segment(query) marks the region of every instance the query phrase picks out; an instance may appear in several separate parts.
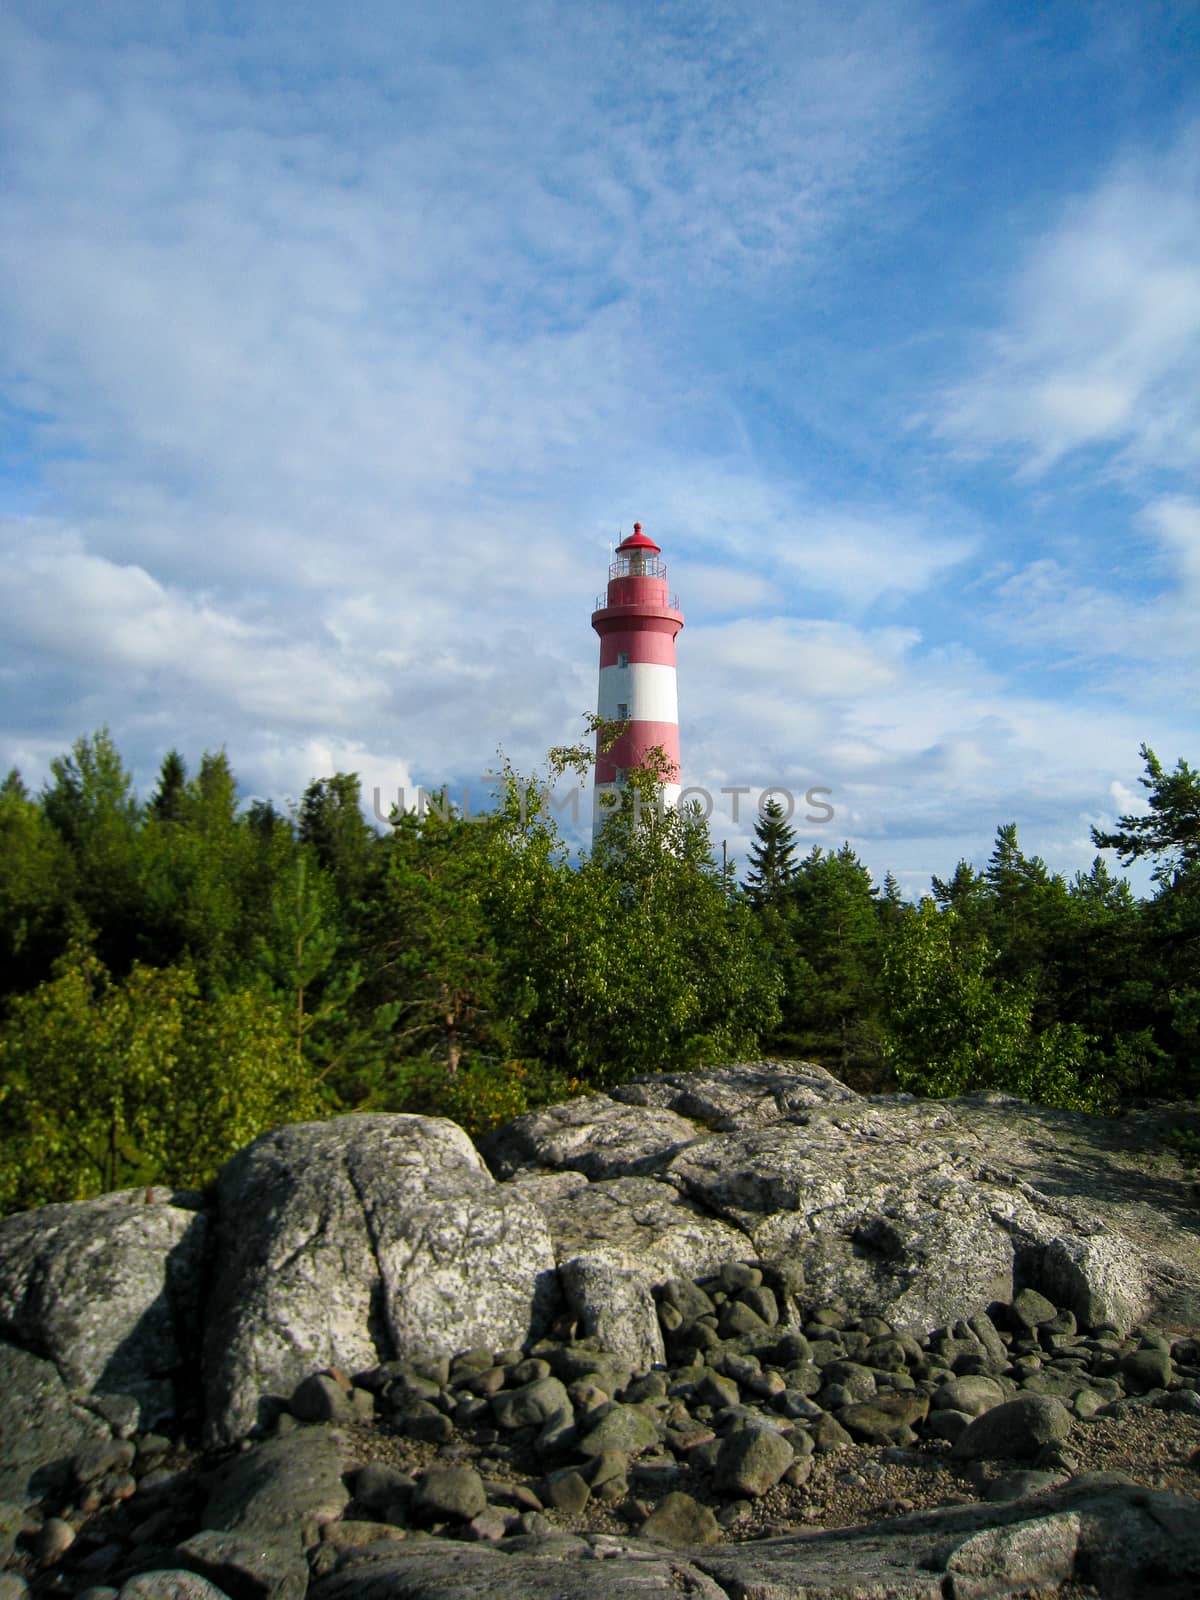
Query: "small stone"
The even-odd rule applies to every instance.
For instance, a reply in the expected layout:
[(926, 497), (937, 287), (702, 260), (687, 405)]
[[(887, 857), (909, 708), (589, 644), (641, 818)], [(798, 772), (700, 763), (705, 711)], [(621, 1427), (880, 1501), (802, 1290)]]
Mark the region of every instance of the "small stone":
[(570, 1399), (563, 1383), (558, 1377), (544, 1376), (516, 1389), (500, 1391), (491, 1398), (492, 1411), (498, 1426), (507, 1430), (515, 1430), (524, 1426), (542, 1425), (552, 1417), (564, 1410), (571, 1411)]
[(467, 1525), (465, 1532), (469, 1539), (478, 1542), (497, 1542), (508, 1535), (510, 1520), (515, 1524), (519, 1519), (515, 1517), (509, 1518), (496, 1509), (490, 1507), (481, 1513), (473, 1517)]
[(593, 1497), (607, 1505), (617, 1505), (624, 1501), (629, 1493), (629, 1485), (628, 1478), (623, 1474), (607, 1479), (593, 1490)]
[(923, 1396), (903, 1396), (899, 1394), (845, 1406), (837, 1419), (852, 1438), (869, 1445), (908, 1444), (915, 1441), (914, 1425), (924, 1419), (928, 1412), (928, 1400)]
[(812, 1434), (816, 1451), (820, 1453), (827, 1453), (849, 1447), (854, 1443), (850, 1435), (835, 1418), (827, 1413), (823, 1414), (812, 1421)]
[(403, 1416), (398, 1419), (406, 1436), (416, 1440), (439, 1444), (448, 1442), (454, 1436), (454, 1424), (450, 1418), (440, 1413)]
[(1015, 1321), (1023, 1328), (1033, 1331), (1043, 1324), (1052, 1323), (1058, 1315), (1058, 1308), (1043, 1295), (1031, 1288), (1024, 1288), (1014, 1298), (1011, 1309)]
[(1142, 1394), (1157, 1388), (1166, 1389), (1172, 1378), (1172, 1365), (1169, 1351), (1158, 1348), (1142, 1348), (1122, 1358), (1119, 1369), (1127, 1391), (1133, 1394)]
[(996, 1379), (982, 1375), (963, 1375), (940, 1386), (934, 1393), (931, 1403), (933, 1409), (945, 1409), (963, 1412), (972, 1418), (1003, 1402), (1007, 1397), (1002, 1386)]
[(107, 1440), (97, 1440), (82, 1447), (72, 1459), (72, 1473), (77, 1484), (84, 1485), (113, 1472), (124, 1472), (133, 1465), (137, 1453), (135, 1444), (129, 1439), (111, 1439)]
[(747, 1263), (728, 1262), (723, 1264), (718, 1275), (720, 1286), (727, 1294), (734, 1295), (759, 1287), (764, 1280), (760, 1269)]
[(120, 1591), (121, 1600), (227, 1600), (225, 1592), (200, 1574), (184, 1569), (166, 1569), (139, 1574), (125, 1582)]
[(323, 1524), (320, 1529), (320, 1538), (323, 1543), (331, 1543), (340, 1548), (352, 1548), (382, 1541), (397, 1542), (405, 1537), (404, 1531), (384, 1523), (370, 1521), (340, 1520)]
[(877, 1391), (875, 1376), (868, 1368), (855, 1362), (839, 1360), (825, 1367), (823, 1373), (825, 1385), (838, 1384), (848, 1394), (850, 1401), (865, 1401), (874, 1397)]
[(363, 1509), (380, 1514), (389, 1503), (408, 1497), (415, 1487), (415, 1479), (386, 1463), (372, 1462), (362, 1466), (354, 1477), (353, 1486), (354, 1498)]
[(624, 1452), (613, 1449), (606, 1449), (593, 1458), (590, 1473), (590, 1485), (594, 1491), (609, 1480), (620, 1477), (624, 1478), (627, 1473), (629, 1464), (628, 1458)]
[(930, 1436), (947, 1441), (952, 1445), (956, 1443), (973, 1419), (965, 1413), (953, 1410), (937, 1410), (930, 1413), (925, 1430)]
[(432, 1468), (420, 1482), (414, 1501), (414, 1508), (430, 1521), (447, 1520), (468, 1521), (485, 1509), (487, 1501), (482, 1479), (474, 1468), (463, 1466)]
[(352, 1403), (346, 1388), (328, 1373), (318, 1373), (305, 1378), (294, 1389), (289, 1403), (292, 1414), (301, 1421), (315, 1423), (340, 1421), (353, 1415)]
[(779, 1308), (775, 1293), (766, 1285), (759, 1285), (743, 1291), (740, 1297), (741, 1303), (747, 1307), (764, 1323), (769, 1327), (775, 1327), (779, 1321)]
[(555, 1508), (571, 1516), (580, 1514), (590, 1498), (590, 1487), (578, 1470), (568, 1469), (550, 1475), (546, 1481), (547, 1498)]
[(1086, 1419), (1095, 1415), (1105, 1403), (1105, 1397), (1092, 1388), (1080, 1388), (1072, 1397), (1071, 1408), (1077, 1418)]
[(716, 1410), (739, 1403), (741, 1397), (738, 1383), (732, 1378), (709, 1372), (696, 1387), (696, 1398), (698, 1403), (709, 1406)]
[(541, 1358), (531, 1357), (520, 1361), (512, 1366), (508, 1373), (508, 1381), (515, 1387), (523, 1387), (551, 1376), (551, 1367), (549, 1362)]
[(622, 1451), (629, 1455), (637, 1455), (657, 1444), (659, 1440), (659, 1429), (646, 1413), (632, 1406), (614, 1405), (611, 1410), (582, 1437), (577, 1446), (580, 1453), (587, 1456), (595, 1456), (609, 1450)]
[(811, 1476), (813, 1465), (813, 1458), (809, 1455), (795, 1459), (785, 1472), (781, 1481), (791, 1487), (796, 1488), (803, 1486)]
[(741, 1300), (731, 1300), (721, 1307), (718, 1323), (718, 1332), (721, 1338), (739, 1338), (749, 1334), (755, 1334), (767, 1331), (769, 1324), (745, 1303)]
[(732, 1527), (749, 1518), (753, 1512), (753, 1507), (750, 1501), (743, 1499), (738, 1499), (730, 1502), (717, 1513), (717, 1520), (721, 1527), (726, 1528)]
[(718, 1542), (722, 1531), (712, 1510), (684, 1492), (674, 1491), (665, 1495), (640, 1529), (643, 1537), (676, 1549), (708, 1545)]
[(511, 1371), (501, 1366), (492, 1366), (480, 1372), (468, 1371), (462, 1374), (462, 1387), (477, 1397), (489, 1398), (500, 1391), (511, 1378)]
[(547, 1459), (563, 1453), (574, 1446), (577, 1435), (573, 1411), (569, 1406), (565, 1406), (546, 1420), (534, 1441), (534, 1450), (540, 1459)]
[(42, 1526), (36, 1544), (36, 1553), (39, 1563), (44, 1566), (51, 1565), (60, 1559), (75, 1541), (76, 1535), (74, 1528), (62, 1518), (50, 1517)]
[(954, 1446), (954, 1454), (962, 1459), (999, 1458), (1028, 1459), (1036, 1456), (1042, 1445), (1068, 1437), (1075, 1421), (1059, 1400), (1047, 1396), (1021, 1395), (987, 1411), (972, 1421)]
[(714, 1482), (718, 1492), (757, 1497), (764, 1494), (778, 1482), (796, 1458), (788, 1439), (769, 1428), (742, 1427), (722, 1441), (715, 1465)]
[(986, 1486), (983, 1497), (987, 1502), (1001, 1502), (1014, 1500), (1045, 1492), (1067, 1481), (1067, 1475), (1060, 1471), (1036, 1469), (1017, 1469), (1002, 1474)]
[(594, 1384), (582, 1381), (570, 1384), (567, 1391), (570, 1401), (577, 1412), (590, 1413), (611, 1402), (612, 1397), (604, 1390)]

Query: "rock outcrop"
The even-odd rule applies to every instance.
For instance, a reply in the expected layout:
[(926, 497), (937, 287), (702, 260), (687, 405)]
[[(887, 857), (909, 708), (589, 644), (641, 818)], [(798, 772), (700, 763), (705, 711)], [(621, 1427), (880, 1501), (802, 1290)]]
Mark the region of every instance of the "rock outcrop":
[[(495, 1171), (532, 1191), (551, 1174), (574, 1177), (546, 1206), (560, 1259), (587, 1227), (595, 1182), (642, 1177), (641, 1214), (658, 1213), (649, 1183), (707, 1224), (721, 1221), (743, 1238), (739, 1254), (798, 1264), (814, 1296), (875, 1311), (912, 1330), (962, 1317), (1026, 1284), (1042, 1285), (1084, 1321), (1128, 1327), (1145, 1315), (1200, 1322), (1200, 1249), (1194, 1198), (1178, 1175), (1172, 1181), (1155, 1171), (1155, 1119), (1135, 1116), (1113, 1120), (1038, 1107), (992, 1092), (939, 1103), (902, 1096), (859, 1097), (822, 1069), (804, 1064), (763, 1064), (637, 1080), (612, 1092), (521, 1116), (483, 1142)], [(647, 1258), (643, 1274), (653, 1279), (659, 1262)], [(680, 1120), (691, 1122), (692, 1137), (684, 1139)]]
[(353, 1371), (395, 1354), (442, 1356), (471, 1344), (518, 1345), (540, 1332), (556, 1302), (555, 1263), (546, 1224), (539, 1209), (515, 1190), (496, 1184), (463, 1131), (446, 1120), (402, 1115), (359, 1115), (284, 1128), (258, 1139), (225, 1166), (218, 1181), (216, 1249), (205, 1345), (207, 1420), (210, 1438), (231, 1440), (255, 1425), (264, 1398), (288, 1395), (301, 1378), (327, 1364)]
[[(69, 1588), (123, 1584), (127, 1599), (337, 1600), (349, 1591), (391, 1596), (674, 1594), (746, 1597), (988, 1596), (1088, 1586), (1102, 1596), (1191, 1594), (1200, 1589), (1196, 1501), (1088, 1471), (1106, 1428), (1200, 1440), (1200, 1215), (1189, 1177), (1162, 1149), (1155, 1112), (1105, 1121), (984, 1094), (942, 1103), (857, 1095), (818, 1067), (761, 1063), (649, 1078), (515, 1120), (475, 1148), (445, 1119), (378, 1114), (282, 1128), (257, 1140), (225, 1166), (211, 1199), (150, 1189), (0, 1221), (0, 1547), (17, 1569), (0, 1575), (0, 1600), (20, 1600), (25, 1573)], [(871, 1524), (751, 1538), (778, 1518), (837, 1503), (840, 1458), (852, 1480), (893, 1484)], [(241, 1445), (223, 1464), (194, 1454), (197, 1430), (213, 1449)]]

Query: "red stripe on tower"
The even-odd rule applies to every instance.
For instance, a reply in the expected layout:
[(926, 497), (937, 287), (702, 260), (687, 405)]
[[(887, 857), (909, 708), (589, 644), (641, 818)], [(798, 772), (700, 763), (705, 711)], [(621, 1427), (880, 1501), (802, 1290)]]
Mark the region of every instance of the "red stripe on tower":
[(598, 824), (630, 769), (639, 766), (657, 745), (666, 753), (670, 769), (661, 776), (666, 804), (674, 803), (680, 793), (680, 755), (675, 648), (675, 638), (685, 623), (676, 598), (670, 594), (660, 548), (635, 522), (633, 534), (617, 547), (610, 569), (606, 596), (598, 602), (590, 622), (600, 637), (598, 716), (605, 721), (620, 721), (629, 724), (615, 744), (605, 753), (597, 752), (594, 820)]

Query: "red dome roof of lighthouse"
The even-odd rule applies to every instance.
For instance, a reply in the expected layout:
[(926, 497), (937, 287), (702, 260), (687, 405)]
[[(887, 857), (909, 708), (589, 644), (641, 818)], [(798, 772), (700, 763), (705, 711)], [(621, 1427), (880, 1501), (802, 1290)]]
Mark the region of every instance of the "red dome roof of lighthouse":
[(633, 534), (620, 543), (617, 547), (617, 553), (623, 553), (637, 551), (649, 551), (656, 554), (661, 553), (661, 548), (652, 540), (642, 532), (641, 522), (635, 522)]

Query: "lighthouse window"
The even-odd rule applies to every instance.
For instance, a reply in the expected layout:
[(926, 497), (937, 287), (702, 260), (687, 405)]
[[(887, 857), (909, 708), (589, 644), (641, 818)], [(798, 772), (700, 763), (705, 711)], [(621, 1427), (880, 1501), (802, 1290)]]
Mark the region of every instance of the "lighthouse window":
[(618, 704), (617, 709), (617, 716), (618, 720), (628, 720), (629, 714), (628, 703), (623, 702)]
[(628, 652), (619, 652), (616, 665), (620, 668), (626, 668), (629, 664)]

